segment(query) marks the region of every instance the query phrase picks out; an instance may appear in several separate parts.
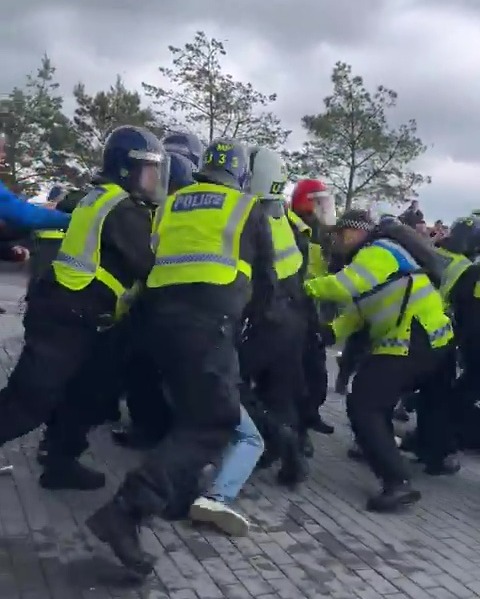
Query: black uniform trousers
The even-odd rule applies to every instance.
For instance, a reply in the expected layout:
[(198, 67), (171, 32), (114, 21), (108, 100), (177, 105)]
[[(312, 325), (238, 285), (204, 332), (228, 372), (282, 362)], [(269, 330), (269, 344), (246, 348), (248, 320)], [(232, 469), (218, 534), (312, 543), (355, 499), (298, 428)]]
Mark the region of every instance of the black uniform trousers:
[(376, 476), (387, 486), (398, 484), (410, 479), (409, 470), (395, 443), (392, 417), (394, 409), (401, 395), (420, 388), (428, 407), (429, 414), (425, 424), (425, 434), (430, 438), (431, 458), (438, 459), (444, 450), (446, 434), (451, 428), (449, 421), (449, 404), (452, 384), (451, 380), (452, 346), (432, 350), (426, 331), (415, 321), (412, 321), (410, 349), (408, 356), (382, 355), (369, 354), (361, 362), (352, 383), (352, 390), (347, 399), (347, 412), (354, 434), (368, 464)]
[(127, 474), (118, 494), (139, 517), (155, 514), (170, 517), (177, 517), (186, 513), (191, 504), (204, 489), (203, 473), (211, 465), (216, 466), (220, 464), (224, 450), (232, 439), (240, 422), (239, 375), (238, 358), (235, 344), (237, 323), (224, 315), (197, 310), (191, 306), (174, 305), (170, 308), (164, 304), (161, 311), (151, 311), (143, 333), (145, 346), (157, 368), (159, 379), (165, 386), (174, 413), (175, 425), (154, 450), (149, 451), (143, 465)]
[(29, 274), (29, 281), (27, 289), (27, 299), (32, 296), (35, 287), (48, 269), (57, 255), (61, 245), (61, 240), (57, 239), (47, 239), (41, 238), (34, 240), (33, 249), (28, 262)]
[(137, 430), (150, 440), (159, 440), (169, 432), (174, 425), (173, 410), (165, 394), (164, 387), (160, 378), (156, 364), (151, 358), (150, 353), (143, 348), (137, 347), (130, 355), (124, 369), (125, 385), (125, 398), (131, 422)]
[(455, 383), (452, 396), (453, 421), (456, 427), (459, 444), (461, 449), (480, 449), (480, 412), (478, 408), (480, 397), (480, 370), (479, 366), (480, 348), (480, 327), (477, 319), (473, 318), (468, 331), (458, 331), (456, 338), (459, 348), (459, 355), (462, 371)]
[(125, 386), (125, 370), (127, 345), (129, 341), (124, 323), (120, 323), (98, 335), (89, 357), (77, 374), (66, 386), (64, 396), (51, 412), (44, 435), (44, 440), (49, 462), (69, 460), (77, 458), (88, 448), (88, 434), (92, 428), (102, 424), (118, 412), (118, 402)]
[(0, 391), (0, 445), (30, 432), (46, 421), (65, 396), (68, 386), (82, 370), (88, 362), (102, 334), (98, 330), (98, 323), (48, 299), (40, 301), (36, 299), (28, 303), (24, 321), (25, 332), (22, 352), (5, 388)]
[[(146, 326), (143, 300), (140, 299), (133, 307), (128, 319), (130, 343), (128, 356), (125, 365), (123, 375), (125, 397), (131, 423), (150, 440), (159, 440), (168, 433), (173, 425), (173, 414), (172, 407), (165, 394), (164, 386), (160, 376), (157, 364), (157, 359), (151, 356), (152, 352), (145, 342), (143, 333)], [(158, 339), (157, 346), (162, 342)]]
[(369, 343), (368, 332), (362, 330), (350, 335), (346, 341), (339, 362), (339, 370), (338, 377), (346, 384), (348, 383), (352, 375), (356, 372), (358, 365), (361, 361), (362, 357), (368, 352)]
[(326, 362), (326, 351), (325, 347), (319, 340), (313, 329), (309, 327), (306, 332), (302, 358), (302, 364), (304, 371), (305, 382), (304, 395), (300, 405), (301, 419), (304, 425), (308, 428), (310, 423), (316, 421), (318, 418), (319, 409), (326, 401), (328, 389), (328, 374)]
[(458, 429), (458, 407), (455, 394), (456, 362), (455, 348), (453, 342), (445, 352), (445, 358), (432, 376), (427, 379), (420, 387), (416, 402), (417, 426), (417, 454), (426, 465), (434, 467), (442, 465), (444, 460), (448, 455), (456, 452), (458, 448), (458, 441), (457, 437)]
[(240, 348), (240, 361), (243, 380), (255, 381), (257, 395), (265, 407), (271, 419), (279, 426), (286, 425), (298, 430), (299, 424), (299, 399), (303, 395), (305, 384), (303, 369), (303, 356), (306, 322), (305, 317), (294, 300), (283, 298), (277, 300), (268, 317), (263, 317), (252, 323)]
[(118, 414), (118, 405), (121, 397), (125, 394), (131, 419), (150, 439), (161, 439), (172, 426), (171, 408), (164, 398), (156, 366), (143, 346), (137, 330), (141, 325), (140, 315), (134, 310), (115, 326), (101, 335), (88, 361), (67, 388), (65, 397), (53, 412), (49, 420), (44, 435), (49, 460), (78, 458), (88, 448), (88, 434), (92, 428), (101, 424)]

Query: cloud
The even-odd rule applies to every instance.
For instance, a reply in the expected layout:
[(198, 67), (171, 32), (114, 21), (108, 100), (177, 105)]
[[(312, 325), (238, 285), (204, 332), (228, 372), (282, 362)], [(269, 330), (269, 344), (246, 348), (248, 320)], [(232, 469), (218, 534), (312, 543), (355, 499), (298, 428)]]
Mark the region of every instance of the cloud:
[(321, 112), (324, 98), (331, 90), (329, 75), (336, 60), (348, 61), (371, 88), (381, 83), (399, 92), (398, 105), (393, 117), (397, 123), (416, 117), (423, 140), (431, 146), (426, 163), (435, 182), (421, 193), (427, 214), (449, 218), (476, 205), (480, 170), (480, 146), (477, 133), (480, 129), (480, 77), (480, 2), (473, 0), (274, 0), (265, 3), (254, 0), (233, 3), (217, 0), (101, 0), (45, 0), (41, 3), (28, 0), (2, 0), (2, 14), (9, 16), (0, 22), (0, 56), (6, 56), (0, 74), (0, 93), (7, 93), (15, 85), (21, 84), (26, 73), (35, 69), (43, 52), (48, 52), (57, 68), (59, 80), (67, 96), (79, 79), (92, 91), (108, 87), (119, 72), (130, 86), (139, 88), (142, 81), (159, 82), (158, 66), (169, 61), (168, 44), (183, 45), (199, 29), (227, 42), (226, 69), (236, 77), (251, 80), (262, 92), (278, 92), (277, 111), (288, 127), (294, 129), (291, 143), (300, 144), (304, 136), (299, 122), (303, 114)]

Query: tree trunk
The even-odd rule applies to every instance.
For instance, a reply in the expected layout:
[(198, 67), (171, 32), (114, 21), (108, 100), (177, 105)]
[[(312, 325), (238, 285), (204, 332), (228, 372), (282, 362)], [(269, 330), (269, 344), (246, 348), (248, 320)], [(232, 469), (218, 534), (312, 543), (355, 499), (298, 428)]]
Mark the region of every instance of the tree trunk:
[(347, 211), (351, 209), (352, 208), (353, 200), (353, 195), (350, 190), (349, 190), (347, 194), (346, 193), (345, 206), (345, 211)]

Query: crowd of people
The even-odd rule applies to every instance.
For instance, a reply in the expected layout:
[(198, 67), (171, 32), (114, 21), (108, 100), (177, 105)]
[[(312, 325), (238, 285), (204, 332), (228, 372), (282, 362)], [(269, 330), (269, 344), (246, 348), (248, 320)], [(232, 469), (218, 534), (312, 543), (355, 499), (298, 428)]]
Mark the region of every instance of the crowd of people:
[[(454, 474), (460, 470), (459, 451), (478, 442), (474, 422), (478, 370), (475, 365), (480, 337), (480, 266), (474, 261), (480, 250), (480, 219), (473, 215), (457, 219), (447, 231), (439, 220), (432, 232), (423, 232), (424, 217), (415, 201), (399, 218), (385, 214), (376, 222), (367, 210), (351, 209), (336, 217), (334, 201), (322, 180), (304, 179), (295, 184), (290, 203), (286, 201), (287, 169), (280, 154), (265, 147), (248, 147), (234, 139), (216, 139), (205, 149), (198, 138), (187, 133), (169, 134), (161, 141), (146, 129), (124, 125), (112, 132), (105, 145), (102, 164), (88, 189), (52, 191), (50, 209), (28, 205), (0, 185), (0, 219), (10, 226), (35, 230), (24, 320), (24, 347), (0, 397), (0, 446), (44, 425), (37, 455), (43, 470), (39, 482), (45, 489), (95, 490), (105, 485), (105, 475), (81, 463), (91, 428), (119, 418), (119, 401), (124, 397), (130, 414), (129, 425), (112, 427), (113, 442), (145, 451), (141, 464), (129, 472), (112, 498), (86, 521), (92, 533), (109, 546), (129, 572), (141, 580), (152, 571), (155, 559), (141, 548), (139, 527), (153, 516), (213, 523), (230, 536), (248, 534), (249, 520), (235, 508), (234, 501), (256, 468), (277, 468), (277, 483), (293, 488), (307, 480), (315, 433), (330, 435), (335, 429), (320, 416), (327, 394), (326, 347), (345, 343), (335, 390), (346, 395), (347, 414), (356, 443), (347, 454), (364, 461), (379, 480), (381, 492), (367, 499), (367, 510), (394, 513), (421, 500), (401, 451), (413, 452), (432, 476)], [(406, 419), (415, 410), (415, 426), (400, 444), (395, 436), (393, 417)]]
[(435, 221), (434, 226), (428, 226), (424, 218), (424, 215), (420, 208), (418, 200), (413, 200), (407, 209), (399, 217), (399, 221), (415, 229), (417, 232), (426, 237), (430, 237), (434, 243), (441, 240), (448, 235), (449, 228), (445, 225), (441, 219)]

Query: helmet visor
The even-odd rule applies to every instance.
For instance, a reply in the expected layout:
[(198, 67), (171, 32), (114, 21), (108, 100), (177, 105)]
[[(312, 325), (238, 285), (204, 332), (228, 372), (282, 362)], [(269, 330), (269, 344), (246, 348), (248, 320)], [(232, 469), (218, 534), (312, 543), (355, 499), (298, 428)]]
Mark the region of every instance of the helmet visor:
[(321, 224), (328, 226), (335, 226), (337, 218), (334, 198), (327, 192), (323, 192), (313, 192), (308, 195), (308, 199), (313, 202), (314, 212)]
[(154, 204), (162, 204), (165, 200), (168, 194), (170, 170), (170, 157), (165, 154), (163, 155), (157, 154), (158, 161), (148, 161), (142, 165), (138, 181), (139, 191), (143, 195)]

